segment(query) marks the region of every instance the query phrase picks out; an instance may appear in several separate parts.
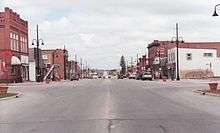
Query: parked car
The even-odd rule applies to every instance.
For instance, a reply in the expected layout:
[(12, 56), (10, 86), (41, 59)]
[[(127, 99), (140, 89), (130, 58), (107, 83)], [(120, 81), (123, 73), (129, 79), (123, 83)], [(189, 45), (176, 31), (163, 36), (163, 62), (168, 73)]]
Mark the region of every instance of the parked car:
[(128, 78), (124, 75), (118, 75), (118, 79), (123, 79)]
[(72, 81), (76, 80), (77, 82), (79, 79), (79, 77), (77, 76), (72, 77), (70, 80)]
[(153, 79), (152, 76), (151, 72), (146, 72), (142, 74), (141, 79), (144, 80), (152, 80)]
[(130, 74), (129, 77), (129, 79), (135, 79), (136, 77), (136, 75), (134, 74)]
[(98, 79), (98, 76), (97, 75), (93, 75), (92, 78), (93, 79)]
[(141, 80), (142, 78), (142, 74), (140, 73), (136, 75), (136, 80)]

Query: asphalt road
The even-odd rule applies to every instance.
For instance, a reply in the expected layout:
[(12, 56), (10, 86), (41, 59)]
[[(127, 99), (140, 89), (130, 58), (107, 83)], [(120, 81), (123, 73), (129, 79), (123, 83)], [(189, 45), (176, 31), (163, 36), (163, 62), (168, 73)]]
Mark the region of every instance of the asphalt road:
[(83, 80), (85, 81), (73, 82), (67, 82), (53, 83), (49, 85), (22, 85), (10, 88), (10, 91), (21, 92), (23, 95), (19, 98), (0, 101), (0, 133), (220, 133), (220, 106), (220, 97), (211, 97), (198, 95), (193, 93), (192, 90), (196, 89), (200, 89), (207, 86), (205, 84), (186, 82), (169, 82), (165, 83), (158, 81), (152, 81), (118, 80)]

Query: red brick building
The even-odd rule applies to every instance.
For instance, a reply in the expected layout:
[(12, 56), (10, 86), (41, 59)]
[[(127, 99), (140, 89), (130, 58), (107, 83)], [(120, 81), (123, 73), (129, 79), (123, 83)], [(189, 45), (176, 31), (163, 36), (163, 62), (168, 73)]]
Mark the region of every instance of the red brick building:
[(0, 12), (0, 82), (21, 82), (27, 80), (28, 80), (28, 70), (29, 72), (28, 63), (28, 22), (20, 18), (20, 16), (15, 12), (8, 8), (5, 8), (4, 12)]
[[(175, 42), (173, 43), (170, 41), (161, 41), (155, 40), (150, 44), (148, 46), (148, 53), (149, 63), (149, 67), (154, 75), (155, 78), (159, 78), (162, 76), (167, 76), (167, 64), (168, 50), (172, 48), (175, 48), (176, 46)], [(216, 49), (217, 51), (217, 56), (220, 57), (220, 42), (182, 42), (184, 43), (179, 43), (179, 48), (196, 48), (212, 49)]]
[(82, 68), (81, 70), (79, 63), (75, 61), (71, 60), (69, 62), (68, 60), (67, 67), (67, 79), (71, 79), (69, 80), (79, 78), (82, 76), (82, 70), (81, 72)]
[(55, 50), (42, 50), (42, 56), (44, 63), (46, 66), (48, 70), (55, 64), (59, 66), (58, 70), (58, 74), (61, 79), (67, 79), (68, 67), (68, 51), (64, 49), (57, 49)]
[(146, 55), (144, 55), (140, 58), (139, 59), (139, 60), (137, 64), (137, 69), (138, 73), (141, 73), (147, 70), (148, 66), (148, 59)]

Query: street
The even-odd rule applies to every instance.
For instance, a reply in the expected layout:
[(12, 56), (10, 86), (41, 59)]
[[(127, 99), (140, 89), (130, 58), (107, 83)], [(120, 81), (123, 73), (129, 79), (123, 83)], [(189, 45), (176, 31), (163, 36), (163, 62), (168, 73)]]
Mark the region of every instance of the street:
[(156, 81), (145, 81), (127, 80), (82, 80), (78, 82), (59, 82), (50, 84), (22, 85), (12, 86), (9, 91), (22, 93), (22, 97), (18, 98), (0, 101), (0, 132), (5, 133), (88, 133), (168, 133), (218, 133), (220, 129), (220, 98), (218, 97), (203, 96), (198, 94), (193, 93), (193, 90), (208, 87), (205, 83), (185, 81), (176, 82), (166, 81), (168, 82)]

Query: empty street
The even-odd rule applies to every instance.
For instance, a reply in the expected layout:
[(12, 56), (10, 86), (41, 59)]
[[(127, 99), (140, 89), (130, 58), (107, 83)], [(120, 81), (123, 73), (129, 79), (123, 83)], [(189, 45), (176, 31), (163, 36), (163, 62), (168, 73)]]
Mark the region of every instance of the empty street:
[(84, 80), (77, 82), (60, 82), (49, 84), (42, 83), (40, 84), (33, 83), (31, 86), (27, 83), (19, 84), (10, 87), (9, 92), (12, 91), (21, 93), (22, 95), (18, 98), (2, 100), (0, 102), (1, 111), (0, 124), (0, 132), (3, 133), (88, 133), (168, 133), (184, 133), (188, 132), (199, 133), (218, 133), (220, 128), (220, 106), (219, 108), (220, 101), (218, 97), (204, 96), (194, 93), (193, 90), (200, 89), (208, 87), (205, 81), (194, 81), (189, 80), (177, 82), (148, 81), (126, 80)]

